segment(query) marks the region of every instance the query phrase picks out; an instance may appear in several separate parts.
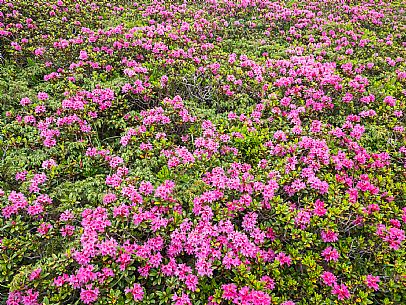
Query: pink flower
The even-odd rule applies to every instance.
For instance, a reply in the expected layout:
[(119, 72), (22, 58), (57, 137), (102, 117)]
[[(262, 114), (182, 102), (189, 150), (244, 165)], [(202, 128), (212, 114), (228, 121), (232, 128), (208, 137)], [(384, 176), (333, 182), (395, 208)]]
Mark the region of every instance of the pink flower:
[(26, 179), (26, 175), (29, 173), (27, 171), (24, 171), (16, 173), (15, 178), (18, 182), (18, 180), (23, 181), (27, 180)]
[(103, 203), (106, 204), (112, 203), (113, 202), (117, 200), (117, 196), (116, 195), (112, 193), (107, 193), (109, 194), (104, 195), (103, 199)]
[(295, 225), (299, 227), (301, 229), (305, 229), (310, 222), (311, 218), (311, 214), (309, 212), (302, 210), (301, 211), (300, 210), (295, 218)]
[(152, 184), (152, 183), (146, 181), (142, 181), (140, 184), (139, 191), (141, 194), (148, 195), (152, 194), (154, 192), (154, 188)]
[(48, 223), (41, 223), (37, 230), (40, 235), (44, 235), (48, 233), (49, 229), (53, 228), (52, 227), (52, 225)]
[(86, 51), (82, 50), (80, 52), (79, 59), (83, 60), (87, 60), (88, 59), (88, 55)]
[(31, 100), (27, 97), (25, 97), (20, 100), (20, 104), (23, 106), (27, 106), (27, 105), (31, 104)]
[(321, 278), (322, 279), (324, 284), (333, 287), (336, 283), (336, 277), (333, 273), (325, 271), (325, 272), (322, 273)]
[(203, 276), (208, 275), (206, 276), (211, 277), (213, 274), (213, 270), (211, 262), (201, 258), (199, 258), (196, 263), (196, 266), (197, 272), (199, 276)]
[(44, 161), (43, 160), (42, 167), (44, 169), (50, 169), (55, 166), (57, 166), (57, 164), (53, 159), (49, 159)]
[(68, 221), (74, 218), (74, 216), (73, 212), (69, 210), (66, 210), (62, 213), (61, 214), (59, 220), (62, 221)]
[(192, 291), (196, 291), (198, 282), (198, 277), (192, 274), (190, 274), (186, 276), (186, 278), (185, 283), (188, 289)]
[(267, 294), (265, 292), (261, 291), (252, 290), (250, 293), (249, 298), (250, 296), (250, 300), (248, 299), (246, 304), (265, 305), (270, 305), (271, 303), (271, 297)]
[(326, 261), (333, 261), (337, 262), (340, 255), (338, 251), (334, 248), (330, 246), (329, 245), (322, 253), (322, 255)]
[(242, 226), (246, 231), (250, 232), (255, 228), (257, 220), (258, 215), (256, 213), (252, 212), (247, 214), (246, 214), (243, 219)]
[(175, 186), (175, 184), (174, 182), (170, 180), (166, 180), (163, 184), (157, 187), (154, 194), (154, 197), (163, 199), (164, 200), (169, 200), (169, 195), (172, 193)]
[(285, 265), (285, 264), (289, 266), (291, 265), (291, 257), (282, 252), (281, 252), (276, 256), (276, 260), (278, 260), (279, 261), (281, 266)]
[(74, 232), (75, 228), (74, 226), (70, 225), (66, 225), (60, 229), (61, 235), (64, 237), (68, 236), (72, 236)]
[(316, 120), (312, 121), (312, 122), (310, 131), (314, 133), (317, 133), (321, 131), (322, 123), (321, 121)]
[(377, 225), (377, 229), (376, 234), (386, 242), (388, 243), (390, 248), (396, 250), (400, 249), (399, 248), (402, 243), (406, 238), (404, 230), (394, 227), (388, 229), (385, 225)]
[(42, 213), (43, 211), (43, 206), (40, 204), (37, 204), (29, 206), (27, 208), (27, 213), (30, 215), (37, 215)]
[(39, 269), (35, 269), (34, 272), (33, 270), (29, 276), (29, 280), (32, 281), (35, 279), (39, 278), (41, 271), (42, 271), (41, 268), (37, 268)]
[(271, 290), (273, 290), (275, 287), (275, 281), (271, 278), (268, 276), (263, 276), (262, 278), (261, 276), (261, 281), (265, 282), (266, 284), (265, 288)]
[(336, 295), (337, 295), (339, 301), (340, 300), (349, 299), (351, 295), (350, 294), (346, 285), (342, 284), (341, 285), (335, 284), (332, 290), (332, 293)]
[(43, 92), (39, 92), (37, 96), (38, 100), (43, 101), (48, 99), (49, 97), (47, 93)]
[(34, 50), (34, 54), (37, 56), (42, 56), (44, 53), (45, 49), (43, 48), (38, 48)]
[(172, 298), (173, 301), (175, 301), (174, 305), (190, 305), (192, 304), (188, 295), (184, 293), (182, 293), (182, 296), (177, 296), (177, 294), (174, 294), (174, 296)]
[(379, 276), (367, 275), (366, 278), (366, 285), (370, 288), (371, 288), (376, 291), (379, 290), (379, 286), (378, 284), (380, 281)]
[(285, 141), (287, 140), (287, 136), (286, 135), (283, 131), (279, 130), (275, 132), (273, 136), (274, 139), (277, 140), (281, 141)]
[(25, 296), (22, 296), (21, 302), (25, 305), (37, 305), (39, 304), (37, 300), (39, 295), (39, 293), (38, 291), (34, 291), (31, 289), (30, 289), (25, 292)]
[(92, 289), (92, 285), (87, 285), (85, 290), (83, 287), (80, 294), (80, 298), (84, 304), (89, 304), (94, 303), (97, 299), (99, 294), (99, 290), (98, 288)]
[(123, 163), (123, 159), (120, 157), (116, 156), (110, 159), (112, 160), (109, 161), (109, 165), (113, 168), (115, 168), (122, 163)]
[(139, 284), (137, 283), (135, 283), (132, 288), (125, 288), (125, 292), (126, 294), (131, 293), (135, 301), (140, 301), (143, 299), (144, 293), (143, 287)]
[(396, 99), (394, 97), (390, 96), (386, 96), (384, 99), (384, 103), (385, 103), (390, 106), (394, 107), (396, 104)]
[(21, 303), (22, 296), (20, 291), (16, 290), (14, 291), (13, 291), (8, 294), (8, 298), (6, 304), (7, 305), (20, 305)]
[(317, 199), (314, 204), (314, 208), (313, 213), (318, 216), (323, 216), (325, 215), (327, 211), (324, 207), (324, 202), (318, 199)]
[(39, 105), (37, 106), (36, 106), (34, 111), (36, 115), (37, 114), (44, 113), (46, 112), (46, 106), (44, 105)]
[(161, 81), (161, 87), (165, 87), (167, 85), (168, 81), (168, 76), (164, 75), (161, 77), (160, 83)]
[(222, 288), (223, 292), (222, 297), (223, 298), (226, 300), (232, 300), (236, 298), (238, 294), (237, 291), (237, 286), (234, 284), (225, 284), (227, 285), (223, 285)]
[(324, 242), (334, 242), (338, 241), (338, 233), (335, 232), (331, 230), (323, 230), (321, 233), (321, 237)]

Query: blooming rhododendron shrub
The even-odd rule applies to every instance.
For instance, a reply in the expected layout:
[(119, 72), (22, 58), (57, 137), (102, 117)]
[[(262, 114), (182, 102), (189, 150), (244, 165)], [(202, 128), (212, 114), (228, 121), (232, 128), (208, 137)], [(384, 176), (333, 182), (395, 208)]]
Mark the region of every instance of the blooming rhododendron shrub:
[(405, 117), (406, 106), (405, 11), (402, 1), (298, 1), (216, 0), (192, 1), (50, 0), (46, 1), (0, 0), (0, 246), (0, 303), (9, 305), (66, 304), (238, 304), (243, 305), (406, 304), (406, 150)]

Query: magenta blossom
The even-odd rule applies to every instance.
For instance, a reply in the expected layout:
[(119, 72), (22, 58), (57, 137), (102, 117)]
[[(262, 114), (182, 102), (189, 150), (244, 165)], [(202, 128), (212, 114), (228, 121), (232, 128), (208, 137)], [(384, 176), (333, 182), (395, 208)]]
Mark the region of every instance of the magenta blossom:
[(379, 276), (367, 275), (366, 278), (366, 285), (370, 288), (371, 288), (376, 291), (380, 289), (379, 288), (378, 282), (379, 284), (380, 280)]
[(332, 290), (332, 294), (337, 295), (339, 301), (340, 300), (348, 299), (352, 296), (351, 295), (346, 285), (342, 284), (341, 285), (335, 284)]
[(126, 294), (131, 293), (135, 301), (140, 301), (143, 299), (144, 293), (143, 287), (140, 284), (136, 283), (135, 283), (132, 288), (125, 288), (125, 292)]

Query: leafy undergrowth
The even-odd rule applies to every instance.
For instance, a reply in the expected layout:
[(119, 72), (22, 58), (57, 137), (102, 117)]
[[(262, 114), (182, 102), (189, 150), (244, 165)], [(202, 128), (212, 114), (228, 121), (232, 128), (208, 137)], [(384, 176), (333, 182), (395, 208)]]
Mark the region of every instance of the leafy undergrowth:
[(64, 304), (239, 304), (244, 305), (297, 304), (406, 304), (406, 253), (405, 249), (406, 197), (406, 143), (405, 124), (406, 92), (406, 13), (402, 1), (294, 1), (230, 0), (172, 1), (0, 0), (0, 129), (0, 303), (9, 305)]

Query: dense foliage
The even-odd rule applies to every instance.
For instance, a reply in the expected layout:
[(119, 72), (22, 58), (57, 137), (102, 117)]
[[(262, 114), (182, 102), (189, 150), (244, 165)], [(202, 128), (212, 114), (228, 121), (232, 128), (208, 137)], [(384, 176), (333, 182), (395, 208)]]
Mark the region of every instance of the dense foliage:
[(0, 303), (9, 305), (64, 304), (239, 304), (244, 305), (297, 304), (406, 304), (406, 144), (405, 121), (406, 95), (406, 13), (403, 1), (333, 0), (291, 1), (237, 0), (174, 1), (76, 0), (0, 0)]

